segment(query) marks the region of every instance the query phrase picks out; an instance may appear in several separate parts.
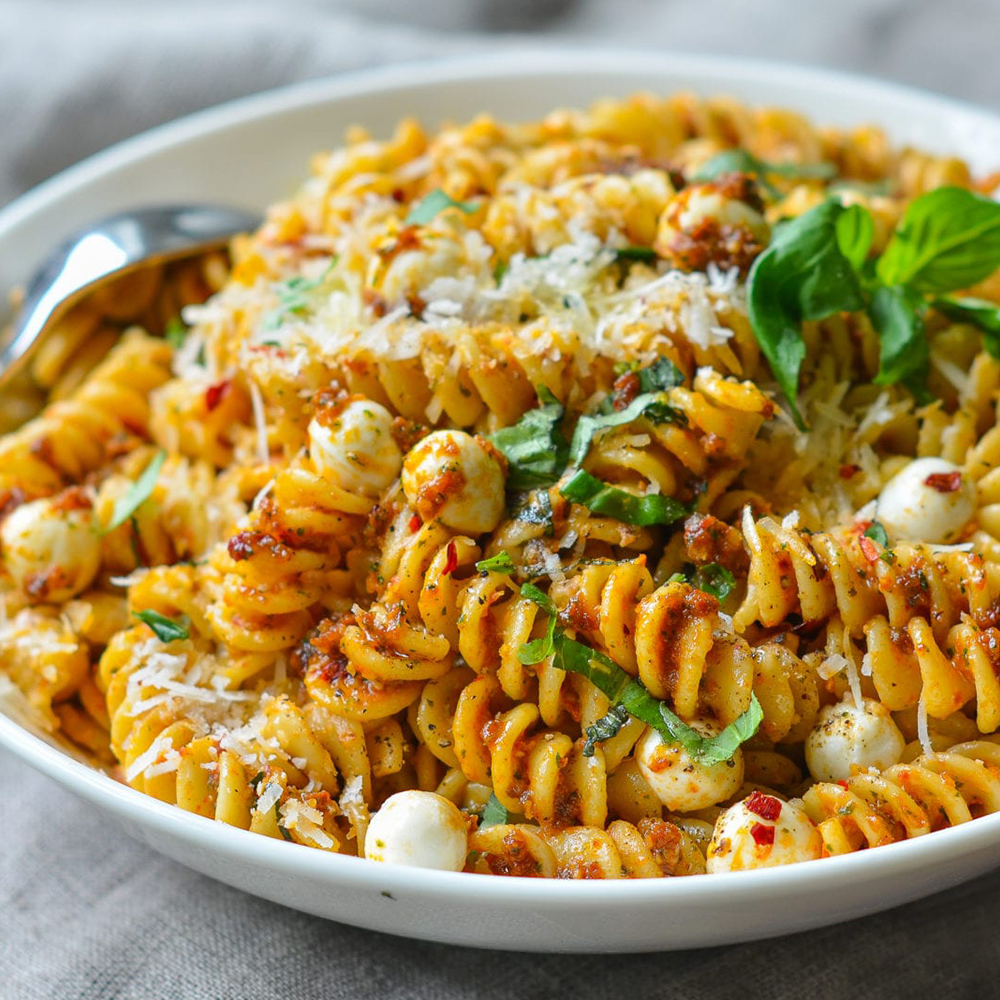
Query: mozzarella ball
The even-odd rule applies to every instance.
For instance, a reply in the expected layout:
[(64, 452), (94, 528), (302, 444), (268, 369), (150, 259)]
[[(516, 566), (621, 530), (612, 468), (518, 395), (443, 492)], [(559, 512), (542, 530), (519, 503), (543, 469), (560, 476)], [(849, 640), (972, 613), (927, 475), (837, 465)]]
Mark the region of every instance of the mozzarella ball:
[(402, 462), (402, 454), (391, 434), (393, 418), (386, 408), (371, 400), (355, 398), (340, 406), (333, 406), (319, 412), (309, 424), (308, 431), (310, 453), (317, 469), (322, 476), (349, 492), (371, 497), (378, 497), (398, 476)]
[(504, 477), (498, 460), (479, 440), (464, 432), (452, 430), (440, 430), (432, 433), (417, 443), (403, 462), (402, 485), (407, 498), (425, 520), (438, 519), (446, 526), (460, 532), (473, 535), (493, 530), (500, 521), (504, 508)]
[(706, 856), (706, 869), (709, 874), (775, 866), (816, 859), (822, 855), (822, 837), (820, 832), (801, 808), (772, 796), (754, 792), (750, 797), (734, 805), (718, 816)]
[(725, 191), (715, 182), (689, 185), (672, 198), (660, 219), (655, 248), (659, 254), (682, 270), (703, 270), (708, 263), (714, 262), (722, 266), (747, 266), (759, 248), (768, 245), (770, 229), (762, 214), (756, 208)]
[[(666, 742), (656, 730), (649, 728), (636, 747), (635, 757), (642, 775), (662, 804), (672, 811), (689, 812), (708, 807), (733, 796), (742, 784), (744, 773), (743, 753), (739, 748), (730, 760), (710, 765), (700, 763), (679, 743)], [(695, 721), (691, 726), (704, 735), (715, 735), (717, 730), (705, 723)]]
[(465, 817), (451, 801), (433, 792), (410, 790), (393, 794), (372, 817), (365, 838), (365, 855), (369, 860), (459, 872), (464, 868), (467, 856), (467, 828)]
[(101, 542), (90, 503), (79, 490), (72, 490), (60, 496), (36, 500), (17, 507), (0, 526), (0, 552), (4, 566), (16, 585), (32, 598), (58, 603), (68, 600), (86, 588), (97, 574), (101, 560)]
[(878, 498), (876, 516), (892, 539), (932, 543), (947, 543), (955, 540), (975, 513), (975, 487), (969, 477), (962, 475), (960, 468), (940, 458), (926, 457), (913, 460), (884, 486)]
[(848, 779), (852, 773), (852, 764), (864, 769), (873, 767), (882, 770), (900, 761), (906, 741), (884, 705), (871, 699), (864, 699), (861, 707), (856, 706), (851, 698), (837, 704), (826, 706), (820, 711), (817, 724), (805, 740), (805, 759), (811, 775), (818, 781), (840, 781)]

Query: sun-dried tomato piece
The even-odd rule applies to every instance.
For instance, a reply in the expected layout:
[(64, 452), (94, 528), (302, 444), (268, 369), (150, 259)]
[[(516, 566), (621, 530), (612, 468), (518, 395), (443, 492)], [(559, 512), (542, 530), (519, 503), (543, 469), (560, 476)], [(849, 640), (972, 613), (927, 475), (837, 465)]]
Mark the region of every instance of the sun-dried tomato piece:
[(755, 823), (750, 831), (755, 843), (759, 846), (772, 845), (774, 840), (775, 827), (759, 823)]
[(958, 491), (961, 487), (961, 473), (958, 471), (947, 473), (935, 473), (928, 476), (924, 481), (926, 485), (940, 493), (949, 493)]
[(873, 540), (863, 535), (859, 537), (859, 545), (866, 559), (870, 562), (875, 562), (880, 557), (880, 550)]
[(778, 798), (764, 794), (755, 790), (748, 798), (745, 803), (747, 810), (765, 819), (773, 821), (780, 815), (782, 804)]

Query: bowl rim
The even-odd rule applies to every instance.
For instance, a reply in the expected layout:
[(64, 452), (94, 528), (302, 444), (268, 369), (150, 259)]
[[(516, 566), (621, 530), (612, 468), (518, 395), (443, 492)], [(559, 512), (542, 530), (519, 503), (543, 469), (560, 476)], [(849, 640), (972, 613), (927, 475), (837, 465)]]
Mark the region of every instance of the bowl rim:
[[(920, 871), (941, 858), (984, 850), (1000, 841), (1000, 813), (882, 848), (802, 863), (692, 879), (555, 880), (520, 877), (499, 878), (374, 862), (279, 841), (226, 825), (154, 799), (81, 762), (26, 729), (0, 708), (0, 744), (38, 771), (91, 802), (144, 827), (253, 866), (265, 866), (273, 872), (364, 889), (417, 894), (442, 901), (475, 887), (476, 893), (498, 905), (547, 907), (590, 901), (604, 904), (679, 903), (696, 899), (700, 905), (748, 903), (863, 882)], [(439, 85), (520, 77), (524, 73), (557, 79), (599, 71), (613, 74), (645, 68), (724, 77), (734, 90), (742, 83), (809, 87), (862, 99), (910, 105), (916, 113), (955, 112), (1000, 127), (1000, 116), (973, 104), (904, 85), (846, 72), (757, 59), (624, 48), (552, 47), (532, 44), (519, 49), (393, 64), (299, 82), (216, 105), (150, 129), (96, 153), (49, 178), (0, 209), (0, 240), (53, 202), (118, 169), (138, 163), (172, 147), (216, 131), (339, 100), (395, 91), (414, 85)]]

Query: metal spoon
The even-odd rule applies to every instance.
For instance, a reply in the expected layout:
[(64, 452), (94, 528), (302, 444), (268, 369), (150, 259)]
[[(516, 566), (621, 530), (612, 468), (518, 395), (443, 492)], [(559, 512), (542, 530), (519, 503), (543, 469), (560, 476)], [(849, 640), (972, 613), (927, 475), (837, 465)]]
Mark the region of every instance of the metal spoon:
[(257, 228), (259, 217), (241, 210), (211, 205), (185, 205), (136, 209), (99, 220), (66, 241), (42, 264), (28, 285), (22, 305), (13, 323), (12, 336), (0, 349), (0, 390), (20, 370), (57, 319), (75, 302), (98, 285), (129, 272), (200, 254), (225, 245), (235, 234)]

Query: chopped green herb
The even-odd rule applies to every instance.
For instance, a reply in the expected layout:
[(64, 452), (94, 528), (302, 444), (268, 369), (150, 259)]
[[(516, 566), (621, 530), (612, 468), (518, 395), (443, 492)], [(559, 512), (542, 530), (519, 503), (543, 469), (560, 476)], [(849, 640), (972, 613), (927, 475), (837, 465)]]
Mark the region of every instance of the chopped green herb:
[(133, 612), (134, 616), (149, 626), (160, 641), (167, 642), (189, 638), (190, 632), (188, 625), (183, 622), (179, 622), (165, 616), (151, 609), (146, 609)]
[(474, 213), (478, 207), (475, 203), (458, 201), (452, 198), (441, 189), (436, 189), (427, 195), (415, 206), (411, 209), (404, 221), (405, 226), (420, 226), (425, 225), (431, 221), (442, 211), (448, 208), (456, 208), (467, 214)]
[(637, 373), (640, 381), (640, 390), (644, 393), (669, 390), (683, 385), (685, 380), (683, 372), (668, 358), (661, 357), (650, 365), (639, 369)]
[(182, 346), (187, 336), (189, 328), (178, 315), (168, 321), (165, 328), (164, 336), (168, 343), (176, 350)]
[(762, 187), (772, 196), (777, 197), (781, 193), (768, 179), (768, 175), (791, 179), (817, 179), (826, 180), (836, 176), (836, 167), (829, 163), (802, 164), (789, 162), (775, 163), (761, 160), (745, 149), (737, 148), (720, 153), (708, 160), (692, 175), (691, 180), (698, 182), (711, 181), (726, 173), (739, 173), (755, 175)]
[(687, 578), (685, 574), (681, 572), (676, 572), (667, 579), (667, 584), (676, 583), (683, 583), (687, 582)]
[(538, 489), (532, 491), (515, 493), (511, 498), (510, 509), (512, 517), (528, 524), (544, 526), (546, 535), (552, 535), (554, 531), (554, 519), (550, 496), (547, 489)]
[(717, 563), (708, 563), (698, 568), (694, 573), (691, 579), (691, 584), (697, 589), (716, 597), (717, 601), (724, 602), (735, 587), (736, 582), (732, 573), (726, 568)]
[(264, 317), (261, 326), (262, 330), (269, 331), (278, 328), (290, 314), (303, 314), (310, 306), (310, 294), (324, 284), (337, 263), (338, 258), (334, 256), (324, 271), (318, 277), (310, 279), (300, 275), (292, 277), (278, 286), (279, 305)]
[[(668, 741), (682, 744), (689, 753), (701, 762), (709, 765), (730, 759), (740, 745), (755, 734), (763, 718), (763, 711), (754, 693), (749, 708), (715, 737), (704, 737), (681, 721), (664, 703), (653, 697), (639, 681), (632, 678), (608, 656), (566, 636), (563, 631), (555, 626), (556, 607), (549, 597), (530, 585), (524, 585), (520, 593), (536, 603), (550, 616), (548, 642), (552, 649), (553, 665), (562, 670), (583, 675), (608, 697), (613, 706), (621, 706), (631, 715), (655, 729)], [(527, 643), (519, 651), (519, 659), (524, 663), (539, 662), (524, 655)]]
[(508, 811), (497, 798), (494, 792), (490, 797), (483, 811), (479, 824), (479, 829), (482, 829), (498, 825), (505, 825), (508, 821)]
[(606, 430), (626, 425), (642, 417), (646, 417), (656, 423), (674, 422), (682, 424), (686, 423), (686, 417), (679, 411), (667, 403), (661, 391), (643, 393), (637, 396), (623, 410), (600, 414), (585, 414), (579, 418), (573, 436), (569, 454), (570, 461), (575, 465), (582, 464), (596, 435)]
[(494, 266), (493, 271), (493, 277), (496, 285), (499, 286), (502, 282), (503, 278), (509, 269), (509, 262), (502, 260), (498, 260)]
[(882, 524), (877, 521), (873, 521), (871, 525), (863, 532), (864, 536), (874, 541), (883, 548), (888, 548), (889, 544), (889, 540), (886, 530)]
[(639, 526), (670, 525), (691, 512), (691, 507), (673, 498), (660, 494), (637, 495), (605, 483), (580, 468), (560, 490), (561, 496), (574, 502), (582, 504), (594, 513), (607, 515), (625, 523)]
[(116, 529), (129, 520), (141, 505), (152, 495), (158, 476), (167, 456), (167, 452), (161, 449), (156, 453), (137, 480), (132, 485), (126, 494), (118, 499), (113, 509), (111, 520), (104, 528), (102, 533), (106, 534)]
[(510, 555), (504, 550), (491, 557), (481, 560), (476, 563), (476, 570), (480, 572), (499, 572), (508, 574), (513, 573), (515, 569), (515, 565)]
[(516, 490), (551, 485), (557, 481), (566, 465), (568, 446), (560, 426), (564, 413), (564, 407), (545, 386), (538, 386), (537, 393), (541, 405), (525, 413), (515, 425), (498, 430), (491, 437), (491, 441), (506, 457), (509, 467), (507, 489)]
[(630, 717), (626, 709), (621, 705), (616, 705), (611, 707), (607, 713), (586, 729), (586, 741), (582, 749), (582, 755), (586, 757), (593, 756), (596, 744), (615, 737)]
[(548, 614), (549, 618), (545, 636), (531, 640), (521, 645), (517, 652), (519, 662), (526, 665), (538, 664), (553, 654), (554, 650), (554, 639), (557, 622), (557, 610), (554, 604), (548, 596), (533, 584), (526, 583), (521, 586), (520, 594), (537, 604)]
[(632, 245), (615, 249), (615, 256), (617, 261), (635, 261), (652, 262), (658, 260), (658, 253), (651, 247)]

